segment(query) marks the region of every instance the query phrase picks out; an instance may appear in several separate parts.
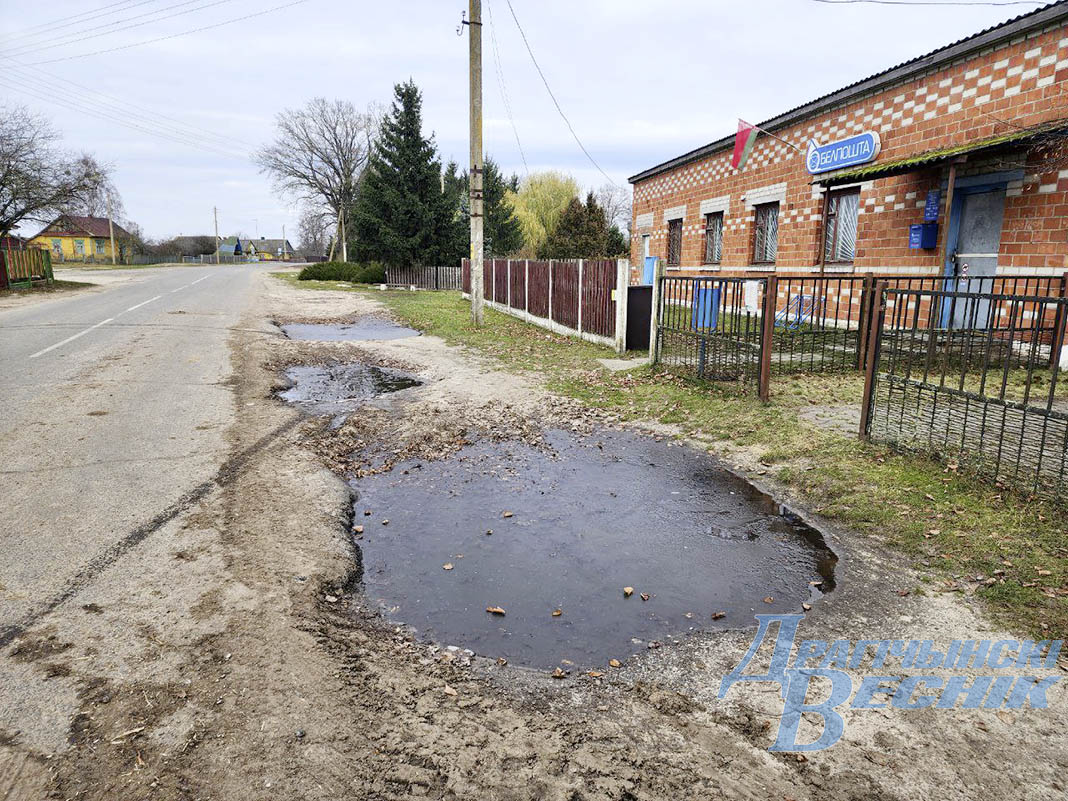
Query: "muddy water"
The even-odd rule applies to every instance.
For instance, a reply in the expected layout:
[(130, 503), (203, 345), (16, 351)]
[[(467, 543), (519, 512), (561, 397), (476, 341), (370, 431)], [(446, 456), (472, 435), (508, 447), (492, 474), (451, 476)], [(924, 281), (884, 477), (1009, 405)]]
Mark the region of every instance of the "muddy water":
[(328, 366), (299, 366), (287, 368), (286, 375), (291, 387), (279, 394), (282, 399), (294, 404), (313, 415), (338, 415), (352, 411), (367, 400), (383, 394), (394, 392), (420, 385), (421, 381), (402, 371), (357, 363)]
[(287, 337), (294, 340), (325, 341), (349, 341), (390, 340), (415, 336), (419, 336), (419, 331), (399, 325), (390, 321), (376, 318), (365, 318), (351, 324), (287, 324), (279, 326)]
[[(365, 528), (357, 543), (362, 547), (365, 590), (391, 620), (408, 624), (425, 638), (472, 649), (478, 654), (538, 668), (599, 666), (652, 647), (666, 646), (694, 631), (754, 625), (754, 613), (801, 610), (801, 604), (833, 589), (835, 558), (817, 533), (698, 451), (626, 433), (603, 432), (584, 439), (553, 431), (549, 436), (554, 455), (513, 443), (471, 445), (446, 461), (401, 463), (390, 473), (356, 480), (355, 522)], [(487, 613), (487, 606), (504, 608), (504, 616)]]

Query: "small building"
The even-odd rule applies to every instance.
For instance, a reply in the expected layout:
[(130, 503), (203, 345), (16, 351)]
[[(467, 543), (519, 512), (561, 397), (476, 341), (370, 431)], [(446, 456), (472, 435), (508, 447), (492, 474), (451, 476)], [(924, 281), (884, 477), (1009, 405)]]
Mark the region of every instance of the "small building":
[(287, 239), (270, 239), (262, 237), (258, 239), (249, 240), (244, 244), (246, 256), (255, 256), (262, 261), (289, 261), (294, 259), (294, 249)]
[(117, 223), (113, 222), (110, 227), (108, 218), (72, 215), (61, 215), (29, 240), (29, 246), (51, 251), (53, 261), (72, 261), (83, 262), (108, 261), (112, 260), (111, 243), (111, 228), (114, 234), (118, 261), (125, 257), (125, 243), (131, 235)]
[(731, 165), (737, 136), (729, 135), (631, 176), (633, 188), (632, 265), (643, 264), (646, 256), (661, 257), (669, 271), (692, 275), (767, 274), (777, 272), (863, 272), (964, 275), (1025, 275), (1068, 268), (1068, 116), (1062, 93), (1068, 82), (1068, 3), (1059, 1), (865, 78), (760, 123), (747, 161), (737, 170)]

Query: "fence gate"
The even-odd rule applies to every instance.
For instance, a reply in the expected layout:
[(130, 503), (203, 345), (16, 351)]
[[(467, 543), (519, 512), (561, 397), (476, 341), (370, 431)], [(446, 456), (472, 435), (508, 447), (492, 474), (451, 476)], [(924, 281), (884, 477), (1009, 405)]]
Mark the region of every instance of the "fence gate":
[(655, 352), (657, 361), (677, 371), (699, 379), (740, 383), (747, 388), (759, 384), (765, 354), (763, 325), (768, 279), (720, 278), (698, 278), (665, 276), (660, 278)]
[(861, 436), (905, 450), (920, 451), (936, 458), (959, 460), (960, 466), (1003, 485), (1061, 501), (1068, 500), (1068, 382), (1059, 381), (1068, 312), (1068, 300), (1056, 297), (888, 288), (881, 285), (874, 305), (861, 422)]

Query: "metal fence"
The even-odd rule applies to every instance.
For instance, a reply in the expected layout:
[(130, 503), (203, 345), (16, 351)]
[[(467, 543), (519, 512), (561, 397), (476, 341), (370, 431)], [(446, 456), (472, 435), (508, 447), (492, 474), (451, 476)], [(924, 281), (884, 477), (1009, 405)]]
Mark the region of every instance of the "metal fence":
[(386, 269), (386, 284), (400, 286), (414, 286), (418, 288), (433, 290), (462, 290), (462, 268), (456, 264), (452, 266), (435, 266), (392, 268)]
[(861, 424), (862, 437), (904, 450), (924, 452), (937, 458), (958, 460), (960, 465), (1004, 485), (1056, 500), (1068, 500), (1064, 482), (1068, 459), (1068, 387), (1059, 380), (1068, 303), (1064, 297), (895, 288), (880, 284), (873, 310)]
[(717, 278), (689, 278), (667, 276), (660, 278), (655, 323), (655, 340), (652, 349), (654, 361), (693, 378), (737, 383), (744, 389), (756, 388), (765, 397), (768, 354), (764, 308), (768, 301), (769, 279)]
[[(488, 259), (483, 262), (483, 297), (490, 306), (556, 332), (611, 346), (622, 352), (625, 348), (627, 292), (629, 269), (626, 260), (605, 259), (552, 260)], [(465, 294), (471, 291), (470, 262), (465, 258), (462, 263), (462, 287)]]

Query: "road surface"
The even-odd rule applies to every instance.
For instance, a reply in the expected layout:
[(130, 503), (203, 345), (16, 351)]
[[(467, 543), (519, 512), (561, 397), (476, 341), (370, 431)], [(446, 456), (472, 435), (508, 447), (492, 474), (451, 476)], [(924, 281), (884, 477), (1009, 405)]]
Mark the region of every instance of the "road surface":
[(246, 302), (255, 268), (244, 267), (148, 269), (119, 285), (91, 294), (75, 294), (0, 312), (0, 409), (0, 473), (5, 489), (0, 507), (3, 559), (0, 563), (0, 646), (42, 614), (76, 582), (96, 559), (213, 474), (223, 456), (222, 430), (235, 411), (225, 383), (231, 366), (226, 341)]

